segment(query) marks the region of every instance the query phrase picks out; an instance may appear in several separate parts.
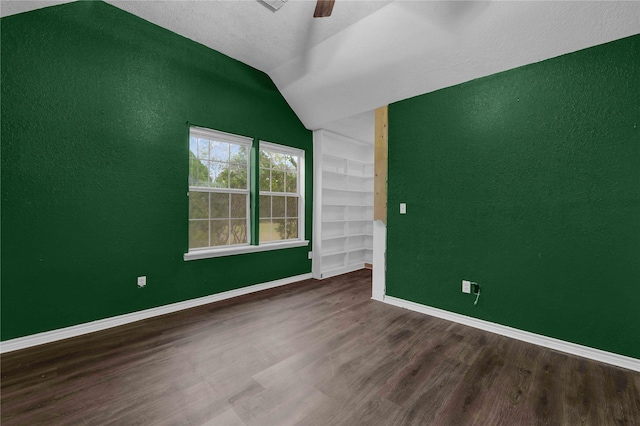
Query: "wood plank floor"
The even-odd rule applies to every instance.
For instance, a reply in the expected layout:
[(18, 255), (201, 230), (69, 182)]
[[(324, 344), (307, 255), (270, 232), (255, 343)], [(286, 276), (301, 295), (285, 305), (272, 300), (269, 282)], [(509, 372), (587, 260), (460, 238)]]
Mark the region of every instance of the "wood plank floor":
[(85, 336), (6, 354), (1, 357), (1, 419), (3, 425), (71, 424), (114, 425), (406, 425), (640, 425), (640, 374), (568, 355), (370, 300), (371, 271), (364, 270), (321, 281), (311, 280), (139, 322)]

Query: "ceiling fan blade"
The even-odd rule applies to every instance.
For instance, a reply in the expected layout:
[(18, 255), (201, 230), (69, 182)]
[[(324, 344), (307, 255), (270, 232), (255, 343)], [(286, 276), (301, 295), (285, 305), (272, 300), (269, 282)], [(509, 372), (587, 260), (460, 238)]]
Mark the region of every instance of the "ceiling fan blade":
[(335, 0), (317, 0), (317, 2), (314, 14), (314, 18), (323, 17), (327, 17), (331, 15)]

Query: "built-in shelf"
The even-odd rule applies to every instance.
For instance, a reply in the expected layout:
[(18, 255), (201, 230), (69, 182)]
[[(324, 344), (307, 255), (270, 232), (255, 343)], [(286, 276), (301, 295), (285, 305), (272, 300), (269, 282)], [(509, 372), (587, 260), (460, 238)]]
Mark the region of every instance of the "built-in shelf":
[(374, 178), (373, 145), (324, 130), (314, 131), (314, 169), (321, 171), (314, 180), (314, 239), (313, 274), (315, 278), (325, 278), (363, 268), (365, 263), (372, 262), (373, 203), (373, 184)]
[(328, 206), (338, 206), (357, 207), (370, 207), (370, 205), (366, 204), (340, 204), (336, 202), (331, 202), (333, 203), (327, 203), (323, 205)]
[(348, 251), (344, 250), (340, 251), (331, 251), (323, 253), (323, 256), (326, 257), (332, 256), (335, 255), (339, 255), (348, 253)]
[(373, 179), (374, 175), (372, 174), (368, 175), (356, 174), (350, 174), (343, 172), (339, 172), (328, 170), (323, 170), (322, 172), (327, 175), (333, 175), (343, 177), (348, 177), (360, 179)]
[(347, 238), (347, 235), (339, 235), (337, 236), (330, 236), (324, 237), (326, 236), (321, 237), (322, 241), (328, 241), (338, 239), (343, 239)]
[(363, 191), (362, 189), (352, 188), (340, 188), (328, 187), (324, 187), (323, 190), (328, 191), (336, 191), (349, 192), (364, 193), (368, 193), (373, 194), (373, 190), (369, 191)]

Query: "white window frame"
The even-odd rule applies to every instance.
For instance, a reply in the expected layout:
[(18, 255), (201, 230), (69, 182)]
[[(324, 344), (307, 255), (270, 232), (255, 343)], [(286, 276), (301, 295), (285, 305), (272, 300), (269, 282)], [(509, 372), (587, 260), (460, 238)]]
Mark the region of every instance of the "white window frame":
[[(305, 179), (306, 173), (305, 169), (304, 150), (267, 142), (259, 141), (260, 148), (265, 147), (270, 150), (289, 155), (294, 155), (299, 158), (298, 173), (298, 195), (299, 199), (298, 212), (298, 239), (263, 242), (258, 245), (244, 244), (190, 249), (183, 255), (184, 261), (212, 258), (234, 255), (308, 246), (309, 242), (305, 237)], [(196, 132), (207, 137), (225, 138), (219, 140), (234, 143), (246, 143), (251, 148), (253, 139), (206, 128), (191, 126), (189, 136)], [(259, 175), (259, 151), (257, 157), (257, 164), (251, 165), (251, 155), (248, 156), (247, 191), (250, 195), (251, 187), (251, 166), (257, 167)], [(252, 213), (250, 199), (247, 205), (247, 225), (248, 235), (251, 235), (250, 220)], [(229, 192), (229, 189), (211, 188), (205, 188), (211, 192)], [(255, 189), (260, 196), (259, 188)], [(195, 187), (201, 190), (204, 187)], [(255, 226), (259, 226), (259, 220)], [(190, 192), (192, 187), (188, 186)]]
[[(297, 178), (297, 191), (296, 195), (298, 198), (298, 238), (293, 239), (259, 242), (260, 246), (283, 244), (289, 242), (305, 241), (305, 225), (304, 220), (305, 214), (305, 200), (304, 196), (305, 192), (304, 180), (305, 174), (305, 165), (304, 150), (264, 141), (260, 140), (259, 145), (260, 150), (265, 150), (276, 153), (298, 157)], [(293, 193), (281, 192), (261, 191), (258, 187), (258, 195), (279, 196), (291, 196)], [(258, 159), (258, 168), (260, 165), (260, 160)], [(260, 153), (257, 154), (259, 158)]]
[[(217, 188), (209, 186), (189, 186), (189, 193), (193, 192), (235, 194), (244, 194), (246, 201), (245, 217), (247, 234), (247, 242), (238, 244), (231, 244), (216, 246), (210, 246), (195, 248), (189, 248), (188, 252), (185, 256), (202, 252), (221, 251), (226, 251), (241, 247), (249, 246), (251, 233), (250, 224), (250, 159), (250, 153), (253, 140), (249, 138), (218, 131), (199, 127), (191, 126), (189, 133), (189, 140), (194, 137), (243, 146), (247, 148), (246, 171), (247, 169), (247, 186), (245, 189), (225, 188)], [(230, 196), (229, 205), (229, 221), (231, 221), (231, 209), (232, 205)], [(210, 229), (209, 232), (209, 244), (211, 243), (210, 238)], [(211, 217), (206, 220), (211, 221)], [(231, 235), (229, 235), (229, 240), (231, 239)], [(190, 223), (193, 220), (189, 219)]]

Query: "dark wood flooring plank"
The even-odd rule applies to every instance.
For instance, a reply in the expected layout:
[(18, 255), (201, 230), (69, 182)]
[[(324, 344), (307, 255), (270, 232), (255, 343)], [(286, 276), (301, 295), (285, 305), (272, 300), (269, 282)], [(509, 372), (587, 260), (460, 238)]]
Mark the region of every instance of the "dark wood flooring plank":
[(492, 346), (486, 346), (481, 351), (475, 363), (469, 367), (456, 388), (452, 392), (450, 397), (444, 405), (435, 416), (434, 422), (439, 424), (462, 425), (472, 424), (478, 420), (477, 412), (483, 409), (486, 396), (486, 389), (489, 389), (497, 378), (504, 365), (504, 357), (502, 353)]
[(500, 370), (498, 375), (489, 388), (481, 390), (482, 406), (477, 413), (478, 420), (473, 423), (483, 424), (483, 421), (498, 425), (525, 424), (533, 424), (535, 418), (526, 403), (533, 381), (533, 371), (540, 353), (539, 348), (532, 345), (524, 345), (517, 341), (500, 336), (491, 336), (487, 335), (483, 337), (493, 340), (491, 347), (500, 349), (505, 364)]
[(397, 425), (431, 425), (441, 408), (448, 400), (464, 376), (467, 369), (465, 364), (449, 357), (436, 367), (432, 373), (419, 389), (406, 401), (401, 412), (396, 416), (390, 424)]
[(604, 396), (608, 402), (606, 410), (609, 418), (619, 425), (629, 425), (640, 424), (640, 414), (639, 412), (640, 398), (634, 385), (635, 380), (630, 378), (627, 372), (622, 369), (616, 368), (605, 368), (601, 366), (604, 375), (603, 386)]
[(390, 379), (391, 383), (387, 388), (383, 394), (384, 397), (398, 405), (404, 405), (408, 400), (433, 372), (446, 358), (447, 354), (455, 350), (458, 343), (463, 340), (463, 336), (456, 334), (448, 334), (426, 346), (418, 356), (399, 370), (399, 372)]

